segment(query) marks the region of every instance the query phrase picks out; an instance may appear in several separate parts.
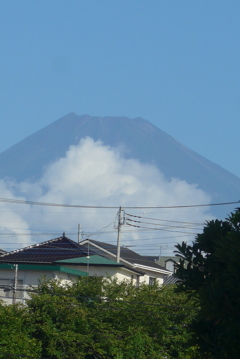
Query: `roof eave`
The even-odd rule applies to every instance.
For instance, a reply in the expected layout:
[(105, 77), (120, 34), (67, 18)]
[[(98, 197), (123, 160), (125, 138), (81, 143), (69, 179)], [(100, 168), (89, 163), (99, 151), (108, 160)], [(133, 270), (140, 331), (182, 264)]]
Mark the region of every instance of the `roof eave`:
[(89, 263), (90, 264), (86, 263), (69, 263), (58, 261), (53, 262), (51, 263), (58, 264), (66, 265), (81, 266), (91, 266), (108, 267), (124, 267), (124, 265), (120, 263), (118, 264), (120, 265), (110, 264), (105, 264)]
[(143, 265), (136, 263), (134, 263), (133, 266), (136, 267), (140, 268), (141, 269), (150, 271), (159, 273), (164, 274), (172, 275), (170, 274), (173, 273), (167, 270), (164, 270), (160, 268), (159, 269), (154, 267), (151, 267)]

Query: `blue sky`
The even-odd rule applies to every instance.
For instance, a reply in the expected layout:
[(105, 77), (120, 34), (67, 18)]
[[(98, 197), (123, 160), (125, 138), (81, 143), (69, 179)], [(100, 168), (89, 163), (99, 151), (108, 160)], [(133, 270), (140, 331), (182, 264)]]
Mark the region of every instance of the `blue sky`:
[(110, 115), (117, 116), (142, 117), (148, 120), (188, 147), (239, 176), (240, 170), (238, 157), (239, 149), (240, 117), (239, 45), (240, 31), (239, 15), (240, 1), (182, 1), (144, 0), (121, 1), (107, 0), (71, 1), (53, 0), (49, 1), (11, 0), (2, 0), (0, 4), (0, 42), (1, 46), (0, 59), (0, 96), (1, 100), (0, 113), (1, 124), (0, 143), (1, 152), (27, 136), (72, 111), (79, 115), (86, 114), (103, 116)]

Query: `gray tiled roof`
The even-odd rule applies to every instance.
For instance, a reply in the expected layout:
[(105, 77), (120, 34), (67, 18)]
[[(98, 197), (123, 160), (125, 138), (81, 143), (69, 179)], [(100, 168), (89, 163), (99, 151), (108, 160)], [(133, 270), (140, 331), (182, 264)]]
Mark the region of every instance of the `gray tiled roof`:
[(0, 249), (0, 256), (6, 253), (8, 253), (4, 250)]
[[(37, 244), (17, 250), (3, 254), (0, 258), (0, 263), (4, 262), (7, 263), (43, 263), (51, 263), (58, 260), (87, 256), (88, 252), (87, 248), (73, 241), (65, 236), (57, 238)], [(93, 255), (93, 252), (88, 253)]]
[[(139, 254), (133, 251), (126, 247), (121, 247), (120, 256), (123, 259), (133, 264), (135, 263), (141, 265), (151, 267), (158, 269), (166, 270), (165, 268), (159, 265), (154, 262), (147, 259), (146, 258), (146, 257)], [(115, 255), (117, 255), (117, 246), (103, 242), (98, 241), (94, 240), (89, 240), (89, 243), (92, 243), (111, 253)], [(107, 256), (106, 252), (104, 253), (99, 249), (93, 246), (90, 246), (90, 248), (100, 255), (104, 255), (106, 257), (112, 260), (112, 256)]]

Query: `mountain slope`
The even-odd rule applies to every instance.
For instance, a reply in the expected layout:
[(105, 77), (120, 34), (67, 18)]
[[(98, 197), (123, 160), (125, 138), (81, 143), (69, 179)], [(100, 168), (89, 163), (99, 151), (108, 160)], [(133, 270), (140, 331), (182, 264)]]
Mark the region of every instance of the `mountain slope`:
[(162, 172), (169, 179), (173, 177), (184, 180), (189, 183), (198, 184), (200, 188), (210, 194), (213, 202), (232, 201), (237, 201), (240, 197), (240, 178), (234, 175), (208, 160), (197, 154), (175, 140), (167, 134), (151, 124), (147, 121), (141, 118), (131, 119), (124, 117), (93, 117), (86, 115), (78, 116), (72, 112), (26, 138), (9, 149), (0, 154), (0, 178), (9, 177), (21, 181), (28, 179), (35, 180), (42, 175), (45, 167), (50, 163), (64, 156), (69, 146), (77, 144), (81, 138), (88, 136), (96, 140), (100, 140), (105, 144), (123, 149), (124, 156), (128, 158), (135, 158), (143, 162), (155, 164)]

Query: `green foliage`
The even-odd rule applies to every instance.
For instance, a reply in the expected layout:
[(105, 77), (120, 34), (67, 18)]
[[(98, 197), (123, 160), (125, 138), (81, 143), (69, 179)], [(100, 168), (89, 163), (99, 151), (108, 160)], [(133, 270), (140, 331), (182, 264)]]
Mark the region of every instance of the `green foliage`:
[(33, 336), (33, 327), (30, 315), (29, 314), (27, 308), (20, 305), (15, 305), (7, 306), (2, 303), (0, 305), (0, 358), (2, 359), (11, 358), (30, 357), (35, 359), (40, 358), (41, 348), (41, 342), (37, 341)]
[(239, 280), (240, 272), (240, 212), (239, 209), (233, 213), (224, 221), (218, 220), (207, 222), (202, 234), (197, 235), (196, 239), (192, 245), (190, 246), (185, 243), (176, 246), (178, 250), (178, 254), (181, 258), (176, 275), (182, 280), (182, 284), (179, 288), (184, 292), (191, 294), (200, 308), (198, 315), (192, 323), (192, 327), (196, 335), (201, 354), (204, 358), (231, 359), (238, 358), (240, 349), (240, 284)]
[[(1, 331), (2, 344), (7, 343), (6, 350), (13, 354), (34, 354), (33, 358), (43, 357), (49, 359), (153, 359), (194, 358), (195, 349), (187, 344), (191, 336), (188, 327), (194, 312), (189, 306), (186, 296), (182, 293), (176, 293), (173, 286), (163, 287), (143, 285), (137, 288), (128, 282), (117, 283), (118, 281), (99, 278), (82, 278), (72, 285), (61, 286), (61, 282), (42, 280), (36, 292), (32, 293), (26, 307), (14, 306), (2, 306), (1, 310), (5, 313), (5, 331)], [(8, 339), (9, 334), (12, 330), (12, 337)], [(23, 337), (18, 336), (21, 331)]]
[(138, 288), (127, 282), (118, 283), (114, 281), (106, 280), (99, 278), (82, 278), (72, 286), (62, 287), (54, 281), (50, 282), (43, 281), (39, 286), (37, 294), (33, 294), (31, 299), (28, 303), (28, 307), (33, 316), (35, 325), (35, 338), (41, 342), (43, 347), (42, 356), (53, 359), (63, 358), (110, 359), (135, 359), (161, 359), (165, 357), (169, 358), (187, 358), (188, 349), (186, 345), (190, 335), (187, 326), (192, 315), (191, 309), (187, 308), (186, 296), (182, 293), (176, 294), (173, 287), (162, 287), (142, 285)]

